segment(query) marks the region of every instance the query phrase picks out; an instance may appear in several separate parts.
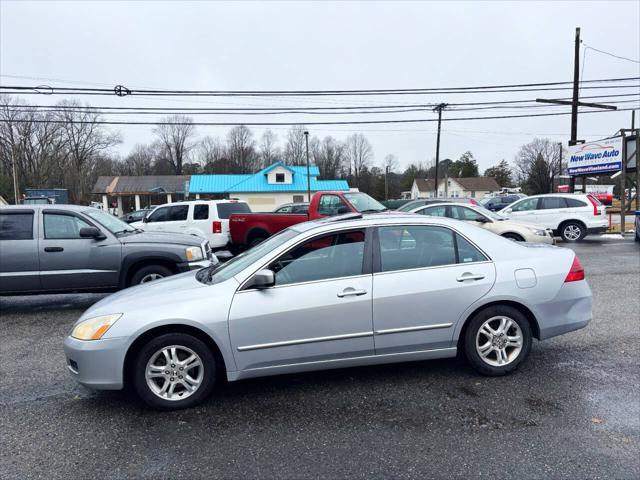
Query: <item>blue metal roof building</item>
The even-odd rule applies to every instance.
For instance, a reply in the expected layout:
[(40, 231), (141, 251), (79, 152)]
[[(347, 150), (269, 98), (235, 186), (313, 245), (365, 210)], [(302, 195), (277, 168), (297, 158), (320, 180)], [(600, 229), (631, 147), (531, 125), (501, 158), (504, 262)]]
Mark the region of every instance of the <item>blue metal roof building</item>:
[[(189, 190), (189, 194), (226, 194), (249, 193), (281, 193), (306, 192), (308, 187), (306, 166), (288, 166), (278, 162), (254, 174), (223, 175), (213, 174), (191, 175)], [(310, 191), (349, 191), (349, 186), (345, 180), (318, 180), (319, 170), (317, 166), (310, 166)], [(283, 180), (274, 181), (274, 176), (269, 174), (275, 171), (282, 172), (286, 171), (290, 174), (277, 173), (283, 177), (276, 177)]]

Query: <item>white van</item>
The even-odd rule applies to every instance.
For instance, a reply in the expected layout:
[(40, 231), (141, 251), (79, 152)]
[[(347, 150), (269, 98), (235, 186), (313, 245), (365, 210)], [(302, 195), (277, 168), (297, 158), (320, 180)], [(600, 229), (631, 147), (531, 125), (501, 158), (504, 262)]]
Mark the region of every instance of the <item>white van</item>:
[(535, 195), (523, 198), (500, 210), (498, 214), (519, 222), (534, 223), (553, 230), (554, 234), (562, 237), (564, 241), (569, 242), (581, 241), (587, 234), (602, 233), (608, 229), (608, 221), (606, 215), (606, 209), (592, 194), (560, 194)]
[(158, 206), (141, 222), (132, 223), (131, 225), (146, 231), (157, 231), (176, 232), (197, 235), (207, 239), (212, 249), (224, 248), (230, 240), (229, 229), (229, 216), (233, 213), (251, 213), (250, 208), (246, 202), (231, 200), (195, 200), (193, 201), (176, 202)]

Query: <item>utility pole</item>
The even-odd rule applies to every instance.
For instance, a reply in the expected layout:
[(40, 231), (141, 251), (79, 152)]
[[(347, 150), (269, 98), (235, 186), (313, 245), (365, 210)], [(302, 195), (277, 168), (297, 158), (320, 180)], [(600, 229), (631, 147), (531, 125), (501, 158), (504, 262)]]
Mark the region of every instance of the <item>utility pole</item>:
[(12, 143), (11, 148), (12, 170), (13, 175), (13, 179), (14, 199), (15, 205), (19, 205), (18, 198), (19, 196), (18, 189), (17, 172), (15, 155), (14, 146)]
[[(558, 142), (559, 153), (558, 166), (557, 165), (558, 171), (558, 187), (560, 183), (560, 178), (562, 174), (562, 154), (563, 146), (562, 142)], [(555, 168), (553, 168), (552, 171), (551, 193), (554, 193), (554, 188)]]
[[(573, 91), (572, 100), (568, 101), (553, 99), (536, 99), (536, 102), (571, 106), (571, 135), (568, 146), (573, 146), (579, 143), (584, 143), (584, 140), (577, 140), (578, 106), (584, 106), (612, 110), (617, 110), (616, 106), (595, 103), (583, 102), (579, 102), (579, 93), (580, 71), (579, 65), (580, 47), (581, 42), (580, 37), (580, 27), (577, 27), (575, 34), (574, 57)], [(575, 188), (575, 176), (570, 176), (569, 185), (569, 192), (574, 194)]]
[(384, 176), (385, 182), (385, 200), (388, 200), (388, 182), (387, 178), (389, 173), (389, 166), (388, 164), (385, 168), (385, 178)]
[(433, 110), (438, 112), (437, 142), (436, 147), (436, 155), (434, 188), (435, 192), (435, 198), (438, 198), (438, 179), (439, 157), (440, 143), (441, 127), (441, 123), (442, 111), (446, 108), (447, 104), (443, 103), (439, 103)]
[(309, 133), (308, 131), (304, 131), (305, 140), (306, 148), (306, 157), (307, 173), (308, 201), (310, 204), (311, 200), (311, 196), (310, 191), (311, 193), (310, 182), (310, 173), (309, 152), (309, 148), (308, 137)]

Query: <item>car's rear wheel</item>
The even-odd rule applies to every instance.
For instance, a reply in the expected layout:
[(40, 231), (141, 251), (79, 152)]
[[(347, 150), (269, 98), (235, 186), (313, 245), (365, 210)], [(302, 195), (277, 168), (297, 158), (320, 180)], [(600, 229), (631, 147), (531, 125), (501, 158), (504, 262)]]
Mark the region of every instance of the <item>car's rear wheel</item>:
[(582, 224), (578, 222), (571, 221), (564, 223), (561, 227), (560, 232), (562, 239), (566, 242), (574, 242), (581, 241), (586, 235), (586, 228)]
[(256, 236), (250, 241), (249, 246), (251, 248), (263, 242), (268, 237), (260, 235), (258, 236)]
[(151, 340), (141, 348), (134, 363), (133, 381), (136, 392), (143, 401), (152, 407), (164, 410), (173, 410), (191, 407), (198, 404), (208, 397), (215, 383), (216, 373), (216, 366), (214, 357), (207, 345), (199, 339), (191, 335), (180, 333), (170, 333), (161, 335)]
[(168, 268), (162, 265), (148, 265), (139, 269), (133, 274), (131, 278), (130, 285), (136, 285), (152, 281), (161, 279), (169, 276), (174, 273)]
[(517, 234), (513, 233), (506, 233), (502, 235), (503, 237), (514, 241), (521, 242), (525, 241), (523, 237)]
[(464, 344), (465, 353), (472, 367), (483, 375), (494, 376), (500, 376), (514, 371), (527, 357), (531, 348), (532, 337), (531, 328), (528, 321), (522, 313), (513, 307), (505, 306), (494, 306), (481, 311), (472, 318), (465, 333)]

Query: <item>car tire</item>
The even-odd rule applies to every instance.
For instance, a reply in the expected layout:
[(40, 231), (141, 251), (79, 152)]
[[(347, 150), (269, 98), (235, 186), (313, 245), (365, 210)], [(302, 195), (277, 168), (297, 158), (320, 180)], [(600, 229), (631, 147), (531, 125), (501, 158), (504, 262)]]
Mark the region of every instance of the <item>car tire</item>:
[(131, 277), (130, 286), (146, 283), (150, 281), (157, 280), (167, 277), (172, 275), (173, 273), (170, 269), (164, 266), (160, 265), (147, 265), (137, 270)]
[[(214, 356), (208, 346), (201, 340), (191, 335), (182, 333), (167, 333), (154, 338), (147, 342), (139, 351), (134, 362), (132, 375), (134, 388), (139, 397), (148, 405), (158, 410), (176, 410), (192, 407), (202, 402), (210, 395), (216, 380), (216, 364)], [(196, 389), (191, 392), (188, 387)], [(196, 365), (189, 369), (188, 365)], [(168, 357), (163, 354), (168, 351)], [(192, 357), (196, 358), (189, 362)]]
[(464, 350), (466, 357), (473, 368), (482, 375), (491, 376), (500, 376), (513, 372), (527, 358), (531, 350), (532, 336), (531, 327), (525, 316), (517, 309), (507, 306), (493, 306), (480, 311), (471, 319), (465, 332), (464, 340)]
[(584, 239), (586, 235), (587, 231), (583, 224), (575, 221), (570, 221), (562, 224), (560, 228), (560, 234), (563, 240), (569, 243), (578, 242)]
[(243, 252), (244, 250), (243, 246), (235, 244), (230, 244), (232, 245), (229, 245), (227, 250), (234, 256), (236, 256)]
[(251, 248), (261, 243), (266, 240), (267, 237), (263, 236), (257, 236), (253, 238), (252, 239), (249, 244), (249, 248)]
[(523, 237), (517, 234), (513, 233), (506, 233), (502, 235), (505, 238), (518, 242), (524, 242), (525, 240)]

